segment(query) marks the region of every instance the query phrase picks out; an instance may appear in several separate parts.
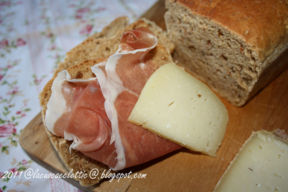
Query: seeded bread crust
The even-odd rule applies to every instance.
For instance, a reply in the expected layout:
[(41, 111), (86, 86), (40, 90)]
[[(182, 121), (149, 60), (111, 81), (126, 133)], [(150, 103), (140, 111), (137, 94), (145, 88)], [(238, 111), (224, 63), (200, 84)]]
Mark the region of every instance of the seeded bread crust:
[(288, 47), (288, 1), (278, 0), (213, 0), (166, 0), (166, 9), (165, 18), (168, 34), (174, 42), (176, 47), (176, 51), (175, 58), (182, 64), (186, 65), (194, 74), (207, 83), (217, 92), (233, 104), (237, 106), (242, 106), (256, 93), (280, 73), (285, 66), (285, 62), (279, 62), (275, 60), (281, 56), (283, 56)]
[[(127, 17), (122, 17), (116, 19), (99, 33), (93, 35), (67, 53), (65, 60), (58, 67), (53, 77), (46, 85), (40, 94), (40, 101), (42, 108), (42, 116), (44, 120), (45, 118), (46, 107), (51, 94), (51, 88), (53, 81), (57, 75), (57, 73), (63, 70), (67, 70), (71, 76), (71, 78), (87, 79), (95, 76), (92, 74), (90, 67), (97, 63), (105, 60), (117, 50), (123, 32), (130, 29), (141, 27), (148, 27), (158, 38), (159, 42), (156, 48), (150, 52), (152, 61), (152, 63), (159, 66), (172, 61), (170, 54), (173, 50), (174, 46), (167, 37), (165, 32), (154, 23), (145, 19), (139, 20), (129, 26)], [(46, 128), (46, 131), (55, 150), (65, 166), (69, 170), (73, 170), (74, 173), (78, 171), (83, 171), (89, 174), (92, 169), (97, 168), (100, 173), (108, 169), (105, 165), (93, 160), (74, 150), (69, 151), (70, 142), (60, 137), (54, 136)], [(90, 178), (82, 179), (76, 178), (82, 186), (90, 186), (99, 183), (101, 179), (98, 176), (95, 180)]]

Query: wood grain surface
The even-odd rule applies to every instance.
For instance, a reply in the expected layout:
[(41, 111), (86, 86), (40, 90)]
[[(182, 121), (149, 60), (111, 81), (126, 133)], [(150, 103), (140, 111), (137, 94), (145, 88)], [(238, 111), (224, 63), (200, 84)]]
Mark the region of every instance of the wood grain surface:
[[(131, 169), (135, 174), (140, 173), (147, 174), (146, 179), (124, 179), (117, 181), (110, 182), (106, 180), (99, 185), (88, 188), (81, 187), (78, 183), (71, 179), (67, 180), (84, 191), (183, 191), (190, 191), (205, 192), (212, 191), (218, 180), (243, 143), (250, 135), (252, 131), (263, 129), (269, 130), (280, 129), (284, 129), (288, 134), (288, 70), (286, 69), (283, 73), (251, 100), (248, 104), (241, 108), (235, 107), (223, 100), (229, 112), (229, 121), (224, 139), (216, 157), (211, 157), (183, 149), (172, 154), (163, 157), (135, 168)], [(40, 113), (28, 124), (22, 132), (20, 138), (20, 143), (22, 147), (32, 159), (36, 161), (52, 172), (67, 172), (61, 163), (50, 143), (44, 129)], [(154, 21), (159, 25), (163, 27), (165, 26), (163, 18), (163, 14), (165, 10), (163, 1), (159, 1), (143, 16)]]

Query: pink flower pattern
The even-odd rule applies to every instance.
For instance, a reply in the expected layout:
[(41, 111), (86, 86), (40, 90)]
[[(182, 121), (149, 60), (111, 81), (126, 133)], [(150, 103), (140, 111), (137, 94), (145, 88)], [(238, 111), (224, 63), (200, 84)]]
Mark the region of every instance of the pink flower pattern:
[(12, 134), (13, 133), (17, 132), (16, 131), (15, 125), (14, 125), (10, 123), (7, 124), (1, 125), (0, 126), (0, 137), (6, 137)]
[(86, 13), (90, 11), (90, 8), (88, 7), (84, 7), (86, 8), (80, 8), (76, 10), (76, 13), (75, 18), (78, 19), (82, 19), (85, 13)]
[(15, 86), (12, 90), (7, 92), (8, 95), (17, 95), (19, 92), (19, 87), (17, 86)]
[(18, 46), (22, 46), (26, 45), (26, 40), (25, 42), (22, 38), (18, 38), (16, 44)]
[(87, 35), (89, 35), (91, 32), (93, 28), (93, 26), (94, 25), (88, 24), (85, 26), (84, 27), (80, 32), (80, 34)]
[(0, 41), (0, 49), (5, 48), (9, 46), (9, 43), (7, 39), (4, 39)]

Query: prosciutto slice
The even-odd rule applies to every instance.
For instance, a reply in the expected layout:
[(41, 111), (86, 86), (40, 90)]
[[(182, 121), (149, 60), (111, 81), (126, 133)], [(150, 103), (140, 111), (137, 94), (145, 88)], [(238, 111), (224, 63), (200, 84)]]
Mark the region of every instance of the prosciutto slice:
[(105, 164), (114, 170), (119, 170), (140, 164), (156, 158), (180, 148), (178, 145), (160, 137), (153, 133), (137, 125), (128, 122), (129, 115), (137, 101), (138, 97), (146, 82), (153, 72), (157, 69), (150, 60), (146, 58), (147, 53), (157, 46), (157, 39), (147, 28), (139, 28), (137, 29), (128, 31), (123, 34), (119, 47), (115, 54), (109, 57), (105, 62), (94, 65), (91, 69), (96, 77), (88, 80), (72, 79), (67, 71), (63, 71), (58, 74), (52, 85), (52, 94), (47, 105), (45, 123), (47, 128), (54, 134), (65, 138), (72, 141), (70, 148), (77, 150), (89, 157)]

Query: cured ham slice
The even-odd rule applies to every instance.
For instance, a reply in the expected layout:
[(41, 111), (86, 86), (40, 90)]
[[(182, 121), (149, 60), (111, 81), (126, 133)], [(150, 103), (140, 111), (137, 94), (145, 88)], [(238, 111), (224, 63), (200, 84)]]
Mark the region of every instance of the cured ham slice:
[(146, 61), (145, 57), (149, 51), (156, 47), (157, 43), (157, 39), (147, 28), (139, 28), (137, 29), (128, 31), (123, 34), (119, 48), (114, 55), (110, 56), (105, 62), (94, 65), (91, 69), (97, 78), (87, 79), (89, 80), (71, 79), (67, 71), (63, 71), (58, 74), (52, 85), (52, 94), (48, 103), (47, 108), (45, 122), (46, 127), (54, 134), (65, 138), (72, 141), (70, 148), (77, 150), (89, 157), (105, 164), (114, 170), (119, 170), (146, 162), (156, 158), (180, 148), (178, 145), (160, 137), (137, 125), (128, 122), (129, 115), (137, 101), (139, 95), (147, 80), (156, 69), (155, 65), (150, 61)]

